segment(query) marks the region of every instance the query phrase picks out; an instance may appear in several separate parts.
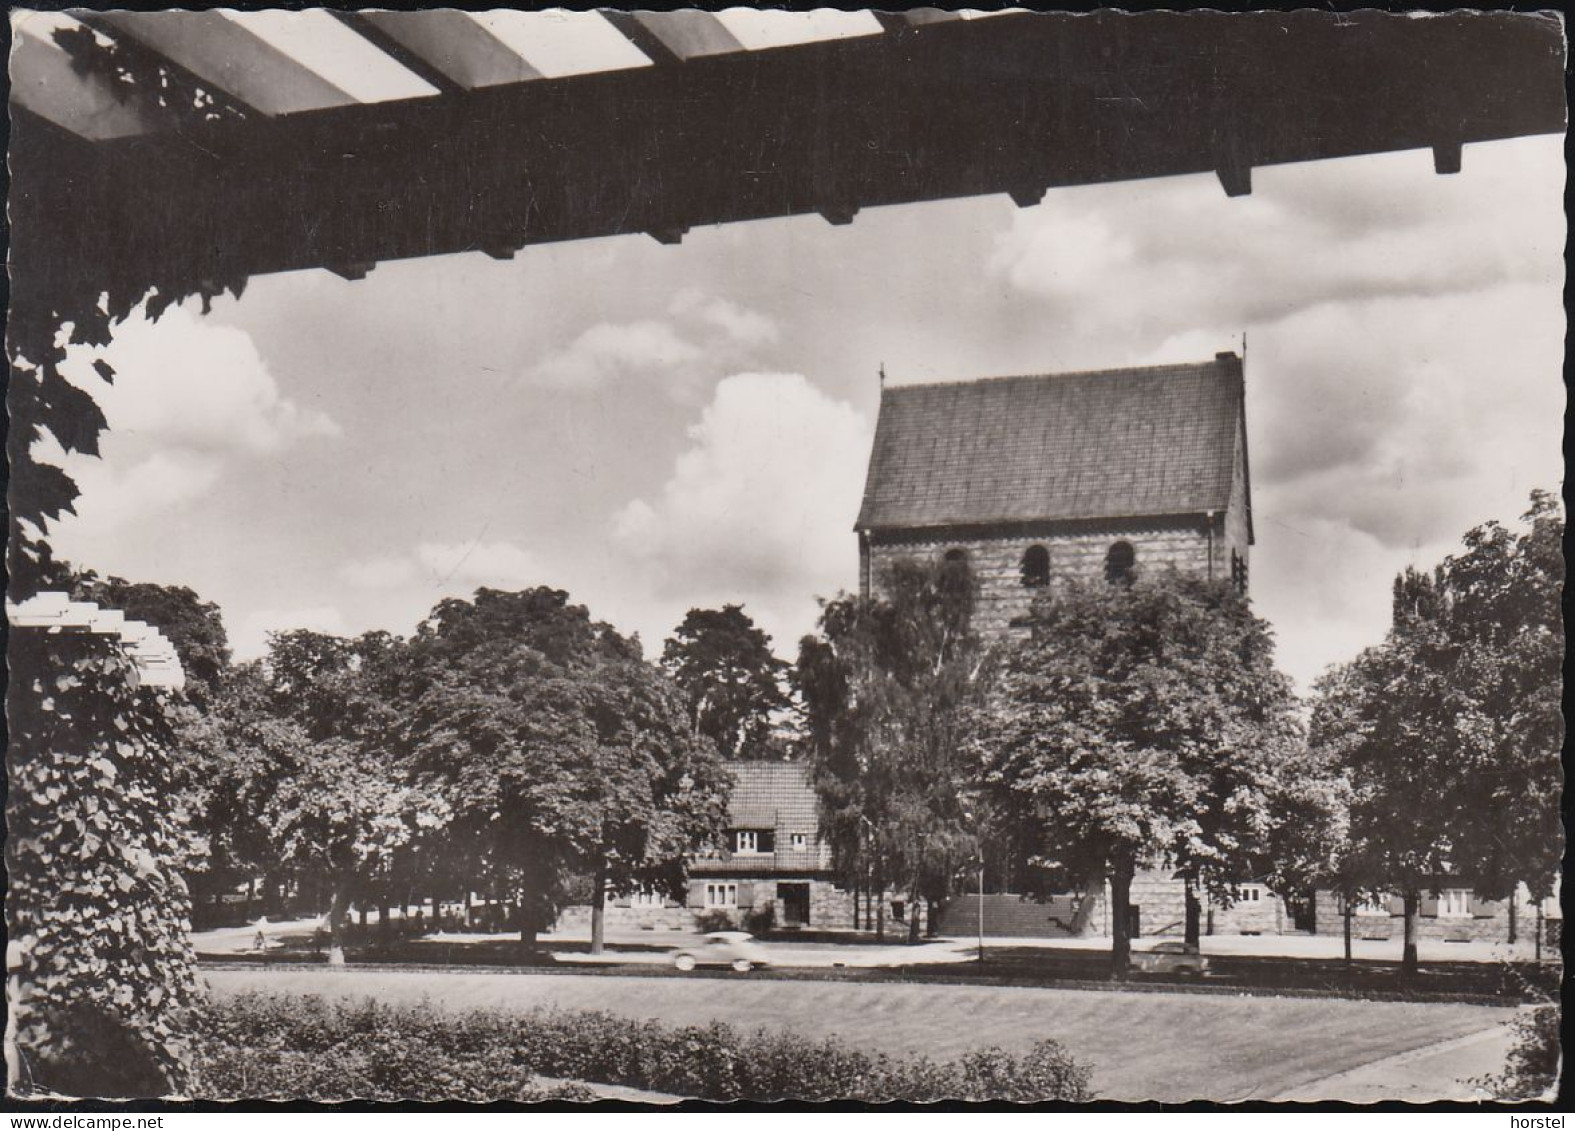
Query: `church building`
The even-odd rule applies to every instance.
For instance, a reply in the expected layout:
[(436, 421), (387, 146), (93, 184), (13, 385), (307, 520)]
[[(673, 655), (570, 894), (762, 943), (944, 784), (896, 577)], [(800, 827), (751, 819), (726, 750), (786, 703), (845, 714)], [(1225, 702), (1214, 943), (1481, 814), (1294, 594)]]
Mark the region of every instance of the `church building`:
[[(883, 387), (874, 445), (858, 523), (862, 594), (878, 592), (884, 570), (897, 559), (925, 556), (966, 560), (978, 586), (974, 626), (988, 638), (1024, 630), (1034, 599), (1071, 579), (1116, 580), (1135, 571), (1175, 568), (1247, 586), (1253, 533), (1243, 362), (1234, 352), (1222, 352), (1205, 362), (1112, 370)], [(1039, 936), (1108, 931), (1107, 901), (1097, 889), (1037, 903), (1000, 891), (985, 899), (985, 934)], [(1248, 883), (1232, 906), (1204, 906), (1208, 933), (1276, 933), (1293, 928), (1293, 917), (1281, 900), (1261, 885)], [(1139, 934), (1180, 934), (1185, 916), (1183, 885), (1164, 872), (1140, 871), (1131, 893)], [(964, 935), (977, 929), (978, 900), (958, 899), (944, 911), (944, 932)]]
[(1113, 578), (1131, 571), (1169, 566), (1232, 580), (1245, 591), (1253, 535), (1242, 360), (1232, 352), (1201, 363), (883, 388), (873, 451), (858, 523), (862, 593), (878, 586), (882, 568), (896, 558), (929, 555), (966, 559), (979, 585), (976, 627), (997, 637), (1025, 618), (1035, 597), (1068, 578)]

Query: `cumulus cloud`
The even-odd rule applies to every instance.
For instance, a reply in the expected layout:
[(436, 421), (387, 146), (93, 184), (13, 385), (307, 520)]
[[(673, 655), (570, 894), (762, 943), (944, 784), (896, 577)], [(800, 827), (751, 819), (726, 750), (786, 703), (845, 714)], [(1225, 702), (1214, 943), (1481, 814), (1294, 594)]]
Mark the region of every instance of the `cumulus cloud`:
[(242, 661), (256, 658), (266, 654), (268, 633), (305, 629), (336, 635), (348, 635), (351, 631), (342, 612), (334, 606), (322, 605), (298, 608), (282, 609), (271, 608), (254, 611), (244, 616), (230, 636), (230, 644), (235, 658)]
[[(188, 450), (270, 454), (299, 439), (338, 436), (341, 428), (325, 414), (302, 406), (283, 395), (246, 331), (208, 321), (184, 307), (172, 307), (156, 323), (134, 316), (116, 328), (112, 344), (96, 351), (74, 351), (70, 373), (95, 395), (114, 432)], [(94, 377), (84, 379), (90, 359), (105, 359), (115, 370), (114, 384), (106, 385)]]
[[(273, 455), (297, 442), (339, 436), (341, 431), (334, 419), (284, 396), (246, 331), (206, 321), (186, 308), (173, 307), (155, 323), (135, 315), (117, 328), (111, 345), (100, 348), (72, 348), (64, 370), (70, 380), (91, 392), (110, 426), (102, 441), (102, 458), (66, 455), (47, 442), (40, 449), (40, 457), (63, 465), (82, 489), (75, 520), (67, 520), (79, 532), (107, 532), (204, 496), (223, 477), (250, 460)], [(94, 361), (106, 361), (116, 373), (111, 384), (101, 381), (93, 369)]]
[(564, 346), (546, 355), (526, 372), (525, 381), (540, 388), (597, 391), (627, 379), (660, 375), (671, 388), (682, 390), (710, 371), (713, 376), (735, 367), (756, 350), (776, 341), (779, 332), (774, 321), (764, 314), (694, 288), (682, 288), (671, 298), (664, 319), (644, 319), (619, 323), (603, 321), (586, 328)]
[(722, 297), (711, 296), (695, 288), (684, 288), (675, 294), (669, 308), (672, 314), (691, 318), (721, 331), (728, 339), (742, 346), (762, 346), (775, 342), (780, 334), (775, 321), (763, 313), (743, 307)]
[(813, 625), (816, 595), (827, 596), (855, 581), (856, 551), (852, 528), (860, 497), (871, 436), (871, 424), (851, 406), (824, 395), (799, 374), (743, 372), (720, 382), (665, 483), (651, 498), (631, 501), (614, 516), (613, 537), (624, 550), (623, 561), (640, 563), (639, 581), (664, 612), (647, 620), (672, 627), (689, 605), (746, 600), (757, 619), (785, 645)]
[(543, 387), (588, 391), (602, 388), (629, 374), (670, 371), (693, 362), (702, 356), (701, 347), (683, 338), (671, 325), (653, 319), (621, 324), (597, 323), (581, 333), (566, 347), (548, 355), (529, 370), (527, 377), (531, 383)]
[(1168, 178), (1056, 191), (1035, 208), (1020, 210), (996, 245), (990, 268), (1017, 288), (1046, 300), (1070, 328), (1083, 334), (1117, 333), (1156, 341), (1170, 334), (1221, 325), (1232, 330), (1285, 318), (1319, 304), (1381, 297), (1458, 294), (1505, 282), (1546, 281), (1562, 245), (1560, 214), (1562, 171), (1557, 150), (1544, 145), (1510, 143), (1483, 161), (1468, 147), (1464, 172), (1443, 178), (1432, 174), (1426, 151), (1366, 159), (1360, 163), (1338, 161), (1256, 170), (1253, 195), (1228, 199), (1212, 176)]
[(69, 525), (98, 532), (110, 532), (153, 513), (172, 509), (206, 494), (223, 475), (224, 462), (211, 454), (177, 450), (157, 452), (136, 460), (115, 460), (111, 443), (105, 442), (106, 460), (72, 455), (61, 461), (75, 480), (81, 494), (75, 505), (75, 518), (66, 520)]

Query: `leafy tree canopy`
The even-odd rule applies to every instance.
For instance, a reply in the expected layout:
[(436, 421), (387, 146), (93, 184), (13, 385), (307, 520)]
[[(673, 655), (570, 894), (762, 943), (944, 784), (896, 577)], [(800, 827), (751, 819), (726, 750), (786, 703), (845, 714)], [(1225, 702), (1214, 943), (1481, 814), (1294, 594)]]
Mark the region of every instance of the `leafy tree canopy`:
[(845, 883), (898, 888), (914, 900), (947, 898), (962, 868), (978, 854), (981, 808), (970, 794), (961, 756), (963, 711), (982, 688), (987, 653), (971, 625), (975, 586), (965, 562), (899, 561), (883, 574), (873, 599), (843, 596), (824, 605), (819, 635), (803, 639), (795, 678), (806, 710), (807, 740), (826, 833)]
[[(1142, 577), (1123, 584), (1072, 582), (1038, 604), (1029, 637), (1004, 651), (1002, 670), (984, 709), (975, 712), (970, 747), (987, 788), (1021, 828), (1032, 830), (1047, 886), (1080, 885), (1110, 876), (1117, 905), (1124, 904), (1125, 886), (1138, 866), (1166, 864), (1228, 899), (1232, 883), (1265, 871), (1277, 817), (1271, 802), (1276, 776), (1300, 746), (1289, 682), (1273, 667), (1271, 632), (1230, 584), (1171, 572)], [(1114, 919), (1117, 973), (1125, 967), (1125, 907), (1119, 905)]]
[(672, 888), (682, 878), (684, 857), (721, 832), (729, 783), (714, 744), (693, 731), (673, 681), (642, 659), (638, 642), (591, 618), (562, 591), (540, 588), (517, 593), (480, 589), (472, 602), (444, 601), (412, 640), (411, 705), (400, 742), (412, 778), (445, 796), (453, 809), (455, 841), (478, 866), (490, 867), (518, 892), (528, 917), (526, 933), (549, 920), (574, 872), (605, 872), (615, 890), (650, 881)]
[(665, 644), (661, 663), (683, 693), (692, 727), (714, 741), (725, 758), (766, 758), (782, 754), (782, 743), (773, 741), (773, 716), (787, 710), (791, 703), (785, 685), (790, 665), (771, 654), (770, 639), (738, 605), (726, 605), (719, 609), (691, 609)]

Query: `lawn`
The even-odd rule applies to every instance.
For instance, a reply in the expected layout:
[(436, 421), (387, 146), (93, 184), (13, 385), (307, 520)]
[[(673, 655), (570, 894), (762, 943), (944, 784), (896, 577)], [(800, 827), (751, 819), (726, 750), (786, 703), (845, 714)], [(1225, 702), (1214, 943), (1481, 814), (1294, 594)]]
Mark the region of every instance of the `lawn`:
[(1039, 1038), (1054, 1037), (1094, 1070), (1093, 1084), (1102, 1097), (1121, 1100), (1260, 1099), (1393, 1055), (1497, 1026), (1513, 1015), (1509, 1008), (1449, 1004), (1074, 990), (1019, 987), (774, 980), (757, 976), (676, 978), (373, 971), (275, 968), (258, 970), (207, 970), (204, 976), (219, 995), (253, 989), (277, 992), (373, 996), (390, 1002), (429, 999), (448, 1008), (527, 1008), (540, 1005), (599, 1009), (682, 1024), (721, 1020), (745, 1029), (782, 1027), (810, 1036), (836, 1035), (861, 1047), (947, 1059), (984, 1044), (1020, 1051)]

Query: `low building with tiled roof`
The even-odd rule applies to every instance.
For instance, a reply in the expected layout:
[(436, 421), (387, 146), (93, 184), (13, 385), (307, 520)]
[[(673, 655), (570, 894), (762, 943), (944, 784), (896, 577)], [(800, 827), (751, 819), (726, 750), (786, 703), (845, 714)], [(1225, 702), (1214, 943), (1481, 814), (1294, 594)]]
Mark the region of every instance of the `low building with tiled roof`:
[(1249, 547), (1253, 541), (1242, 362), (1233, 352), (1203, 363), (885, 387), (859, 520), (862, 590), (868, 595), (891, 560), (919, 553), (964, 556), (979, 582), (978, 624), (996, 634), (1026, 614), (1038, 593), (1064, 579), (1169, 565), (1246, 584)]
[[(689, 930), (698, 925), (732, 924), (758, 931), (774, 927), (847, 928), (855, 924), (854, 895), (834, 883), (830, 850), (820, 837), (818, 800), (806, 763), (795, 761), (734, 761), (726, 764), (733, 781), (729, 802), (729, 818), (721, 846), (691, 860), (684, 899), (677, 900), (658, 892), (615, 894), (609, 898), (608, 925), (656, 930)], [(579, 926), (589, 918), (589, 908), (566, 908), (559, 928)]]
[(773, 926), (848, 927), (853, 921), (853, 896), (832, 882), (830, 848), (820, 838), (818, 799), (805, 762), (738, 761), (727, 764), (734, 782), (729, 805), (729, 825), (721, 851), (698, 857), (690, 867), (688, 907), (694, 912), (764, 925), (766, 917)]

